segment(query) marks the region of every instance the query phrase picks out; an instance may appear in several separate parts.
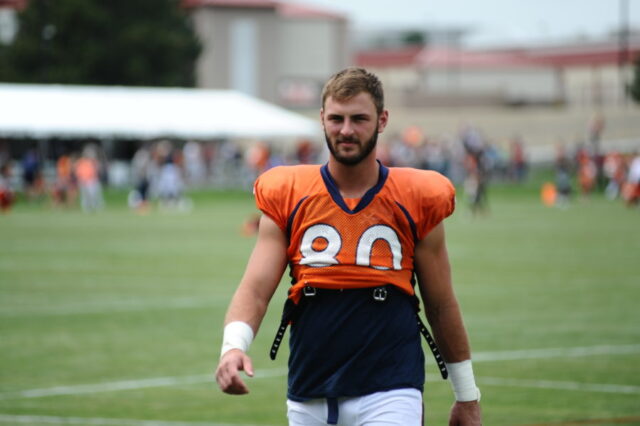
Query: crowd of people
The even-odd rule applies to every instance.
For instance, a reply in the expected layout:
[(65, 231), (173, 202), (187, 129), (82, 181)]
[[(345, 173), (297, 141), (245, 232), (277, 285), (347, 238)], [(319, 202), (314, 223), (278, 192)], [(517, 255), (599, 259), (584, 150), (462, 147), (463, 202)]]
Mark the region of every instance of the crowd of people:
[(572, 153), (568, 151), (564, 145), (558, 145), (555, 160), (555, 181), (552, 190), (546, 197), (546, 204), (566, 207), (573, 196), (577, 196), (584, 199), (598, 192), (603, 193), (611, 200), (621, 199), (627, 206), (637, 206), (640, 202), (640, 156), (639, 152), (623, 153), (617, 150), (612, 150), (602, 153), (586, 145), (581, 145)]
[(54, 175), (52, 179), (47, 179), (44, 162), (36, 148), (29, 148), (17, 165), (8, 160), (0, 161), (0, 205), (3, 212), (8, 212), (17, 199), (21, 194), (26, 202), (34, 203), (49, 200), (54, 207), (71, 207), (76, 206), (78, 202), (83, 211), (88, 213), (100, 211), (104, 206), (103, 185), (106, 174), (105, 161), (100, 158), (100, 151), (96, 145), (88, 144), (79, 152), (63, 153), (54, 162)]
[[(262, 141), (243, 145), (230, 141), (205, 143), (193, 141), (182, 142), (160, 141), (142, 143), (128, 163), (125, 181), (131, 188), (127, 202), (134, 211), (145, 213), (155, 204), (163, 209), (189, 209), (192, 205), (185, 193), (186, 189), (202, 187), (249, 189), (259, 174), (277, 165), (320, 163), (326, 161), (326, 149), (307, 140), (301, 140), (292, 151), (283, 152)], [(477, 128), (467, 125), (455, 136), (437, 138), (427, 137), (419, 127), (412, 126), (379, 142), (378, 157), (383, 165), (433, 170), (440, 172), (462, 189), (462, 196), (473, 214), (488, 213), (488, 189), (490, 182), (506, 182), (521, 183), (527, 180), (529, 167), (525, 143), (517, 136), (504, 143), (493, 143)], [(48, 199), (54, 207), (79, 207), (86, 212), (94, 212), (104, 208), (103, 186), (109, 185), (109, 162), (99, 145), (89, 143), (78, 152), (64, 152), (54, 160), (54, 172), (45, 176), (44, 162), (35, 148), (27, 150), (20, 161), (0, 160), (0, 211), (6, 213), (19, 198), (31, 203)], [(585, 198), (596, 192), (605, 193), (609, 199), (621, 199), (630, 207), (640, 202), (640, 154), (615, 151), (605, 151), (592, 144), (581, 144), (572, 149), (558, 144), (554, 165), (555, 179), (543, 188), (543, 200), (546, 204), (566, 207), (574, 196)]]
[(480, 130), (472, 126), (464, 126), (456, 137), (434, 139), (425, 137), (420, 129), (412, 126), (402, 135), (393, 138), (382, 150), (381, 162), (393, 166), (411, 167), (438, 171), (463, 188), (464, 196), (473, 214), (483, 214), (488, 212), (487, 194), (490, 181), (522, 183), (526, 180), (529, 167), (522, 139), (518, 135), (508, 141), (506, 149), (489, 141)]
[(90, 143), (76, 151), (67, 149), (51, 161), (46, 161), (35, 146), (27, 150), (19, 160), (12, 160), (5, 149), (0, 154), (0, 208), (6, 213), (16, 201), (41, 204), (45, 202), (57, 208), (80, 206), (86, 212), (98, 211), (104, 207), (103, 187), (128, 185), (131, 189), (127, 199), (129, 207), (138, 212), (148, 212), (153, 204), (162, 209), (187, 209), (191, 206), (185, 190), (195, 188), (250, 188), (256, 177), (273, 166), (294, 163), (310, 163), (318, 161), (318, 149), (311, 141), (303, 140), (298, 143), (294, 152), (285, 157), (262, 141), (247, 145), (230, 141), (208, 142), (159, 140), (150, 142), (142, 142), (124, 167), (122, 160), (109, 161), (105, 152), (98, 144)]

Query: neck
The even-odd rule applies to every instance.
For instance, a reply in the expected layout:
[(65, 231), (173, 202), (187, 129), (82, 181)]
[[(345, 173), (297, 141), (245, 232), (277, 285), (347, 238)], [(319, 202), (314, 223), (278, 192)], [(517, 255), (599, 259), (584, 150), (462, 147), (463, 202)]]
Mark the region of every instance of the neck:
[(330, 157), (328, 164), (329, 171), (343, 198), (360, 198), (371, 188), (377, 183), (379, 176), (379, 165), (375, 157), (375, 152), (372, 152), (368, 157), (356, 165), (347, 166)]

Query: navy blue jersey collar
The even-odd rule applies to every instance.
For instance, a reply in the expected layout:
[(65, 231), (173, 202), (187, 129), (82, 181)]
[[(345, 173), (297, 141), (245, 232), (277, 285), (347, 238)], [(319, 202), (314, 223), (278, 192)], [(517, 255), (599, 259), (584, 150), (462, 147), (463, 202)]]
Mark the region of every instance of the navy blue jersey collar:
[(343, 198), (335, 182), (329, 172), (327, 163), (321, 167), (321, 174), (326, 187), (333, 200), (341, 209), (350, 214), (354, 214), (362, 210), (372, 202), (375, 196), (382, 188), (387, 179), (389, 170), (378, 161), (379, 167), (379, 175), (377, 183), (367, 191), (353, 210), (348, 207)]

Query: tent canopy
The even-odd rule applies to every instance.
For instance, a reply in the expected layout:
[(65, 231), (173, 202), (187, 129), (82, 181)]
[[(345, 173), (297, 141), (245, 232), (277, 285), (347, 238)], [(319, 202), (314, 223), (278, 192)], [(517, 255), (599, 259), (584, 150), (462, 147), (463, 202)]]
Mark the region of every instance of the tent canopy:
[(22, 84), (0, 84), (0, 137), (114, 138), (133, 139), (175, 138), (194, 139), (243, 138), (307, 138), (315, 140), (321, 135), (319, 123), (301, 115), (235, 91), (174, 88), (145, 88), (101, 86), (40, 85)]

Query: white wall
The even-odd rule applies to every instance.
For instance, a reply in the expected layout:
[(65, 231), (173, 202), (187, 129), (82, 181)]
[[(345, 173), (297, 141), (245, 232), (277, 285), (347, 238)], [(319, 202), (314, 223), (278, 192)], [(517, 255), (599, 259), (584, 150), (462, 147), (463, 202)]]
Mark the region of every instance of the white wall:
[(620, 105), (624, 103), (624, 81), (630, 82), (632, 76), (631, 67), (627, 67), (622, 74), (617, 66), (596, 66), (592, 67), (577, 67), (565, 70), (564, 76), (566, 89), (567, 100), (569, 104), (582, 107), (610, 105)]
[[(319, 105), (319, 95), (322, 85), (330, 75), (349, 64), (351, 55), (347, 38), (347, 21), (338, 19), (318, 17), (303, 18), (283, 17), (274, 8), (228, 8), (202, 7), (192, 11), (195, 27), (202, 45), (202, 52), (197, 65), (197, 86), (205, 88), (234, 88), (269, 101), (287, 106), (314, 107)], [(302, 102), (287, 102), (285, 94), (291, 98), (297, 97)]]
[(557, 99), (561, 91), (560, 83), (554, 70), (539, 68), (515, 68), (511, 69), (447, 69), (427, 70), (425, 75), (426, 83), (426, 89), (431, 93), (462, 92), (469, 94), (497, 94), (503, 97), (508, 102), (520, 101), (539, 102), (551, 102)]
[(279, 26), (278, 37), (278, 102), (284, 105), (307, 107), (318, 107), (321, 91), (324, 83), (328, 77), (349, 64), (350, 50), (346, 34), (346, 23), (340, 20), (316, 18), (302, 19), (289, 19), (282, 20)]
[(0, 7), (0, 43), (4, 44), (8, 44), (12, 42), (18, 30), (18, 21), (16, 16), (16, 12), (11, 8)]

